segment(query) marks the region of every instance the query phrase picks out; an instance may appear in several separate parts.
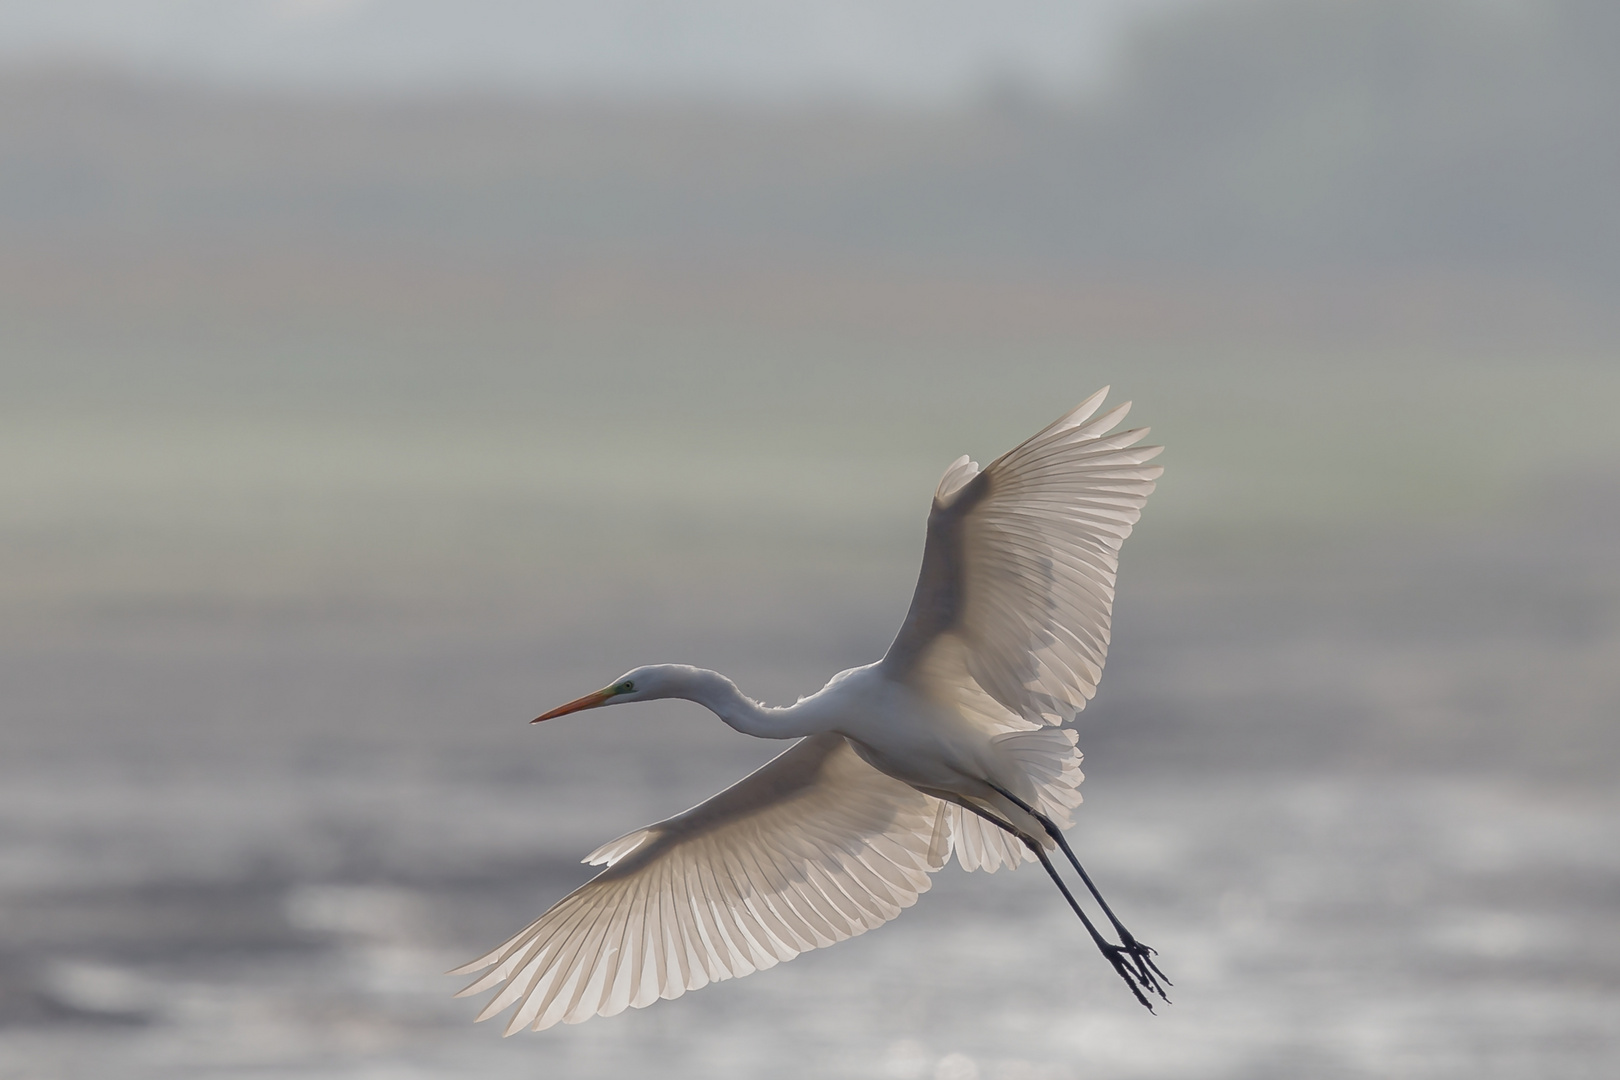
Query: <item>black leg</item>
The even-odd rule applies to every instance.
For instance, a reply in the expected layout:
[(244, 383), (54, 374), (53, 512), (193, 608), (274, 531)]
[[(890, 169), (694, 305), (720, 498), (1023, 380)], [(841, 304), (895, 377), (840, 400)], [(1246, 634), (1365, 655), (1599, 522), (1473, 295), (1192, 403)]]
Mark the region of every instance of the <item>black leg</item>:
[(1036, 840), (1023, 834), (1010, 824), (974, 807), (966, 807), (979, 816), (1014, 836), (1024, 843), (1040, 862), (1082, 923), (1096, 946), (1125, 982), (1139, 1003), (1153, 1013), (1153, 1005), (1142, 991), (1142, 984), (1164, 996), (1153, 982), (1145, 980), (1125, 962), (1125, 957), (1132, 954), (1129, 949), (1114, 944), (1103, 937), (1081, 907), (1067, 886), (1061, 879), (1041, 844)]
[(1173, 984), (1153, 960), (1156, 950), (1138, 941), (1118, 919), (1073, 852), (1061, 830), (1054, 822), (1014, 795), (992, 782), (986, 781), (989, 786), (1038, 821), (1046, 832), (1059, 846), (1111, 923), (1128, 953), (1133, 957), (1141, 981), (1167, 1002), (1164, 986)]

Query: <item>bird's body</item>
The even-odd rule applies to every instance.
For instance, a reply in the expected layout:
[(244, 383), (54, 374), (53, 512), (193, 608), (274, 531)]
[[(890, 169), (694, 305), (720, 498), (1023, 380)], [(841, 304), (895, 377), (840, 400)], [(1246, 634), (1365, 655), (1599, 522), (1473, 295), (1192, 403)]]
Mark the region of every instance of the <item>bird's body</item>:
[[(1023, 813), (997, 796), (990, 784), (1012, 791), (1029, 803), (1038, 798), (1028, 771), (1007, 746), (950, 703), (932, 699), (924, 692), (890, 676), (881, 663), (853, 670), (846, 679), (831, 684), (815, 697), (828, 699), (826, 711), (839, 717), (832, 729), (849, 740), (860, 758), (889, 776), (954, 804), (972, 801), (1004, 804), (1010, 818)], [(1060, 737), (1063, 754), (1073, 744)]]
[[(738, 731), (758, 737), (801, 741), (762, 768), (696, 808), (605, 844), (585, 860), (606, 869), (502, 946), (457, 972), (485, 972), (463, 994), (504, 986), (478, 1019), (520, 1003), (507, 1032), (606, 1015), (756, 970), (870, 929), (910, 906), (952, 854), (970, 871), (1039, 860), (1138, 1000), (1163, 991), (1151, 954), (1115, 919), (1063, 838), (1082, 777), (1072, 720), (1095, 691), (1107, 650), (1118, 551), (1162, 469), (1144, 464), (1162, 448), (1136, 446), (1147, 430), (1110, 433), (1128, 404), (1091, 421), (1105, 389), (982, 471), (964, 456), (948, 469), (935, 494), (920, 578), (907, 619), (883, 660), (835, 675), (821, 691), (777, 709), (754, 702), (719, 673), (682, 665), (638, 667), (608, 687), (538, 718), (627, 701), (679, 697), (701, 703)], [(1106, 942), (1058, 875), (1047, 852), (1061, 848), (1122, 941)]]

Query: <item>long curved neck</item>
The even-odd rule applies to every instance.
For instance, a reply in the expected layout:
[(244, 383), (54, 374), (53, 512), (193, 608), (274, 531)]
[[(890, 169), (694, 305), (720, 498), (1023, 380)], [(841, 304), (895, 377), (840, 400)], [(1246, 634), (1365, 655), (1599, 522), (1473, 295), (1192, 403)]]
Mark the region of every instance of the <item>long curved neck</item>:
[(735, 730), (758, 737), (780, 739), (795, 738), (816, 733), (824, 729), (803, 708), (804, 702), (789, 707), (767, 707), (745, 696), (729, 678), (708, 669), (691, 669), (674, 695), (688, 699), (706, 707)]

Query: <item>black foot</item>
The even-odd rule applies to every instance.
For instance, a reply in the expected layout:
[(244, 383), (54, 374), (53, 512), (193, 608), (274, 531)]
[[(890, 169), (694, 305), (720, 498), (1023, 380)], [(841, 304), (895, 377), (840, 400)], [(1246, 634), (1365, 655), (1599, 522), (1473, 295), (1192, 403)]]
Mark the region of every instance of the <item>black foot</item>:
[(1135, 981), (1168, 1003), (1169, 999), (1164, 988), (1174, 985), (1152, 959), (1158, 951), (1138, 941), (1126, 931), (1121, 934), (1124, 945), (1114, 947), (1118, 953), (1131, 958)]
[(1100, 946), (1101, 951), (1130, 990), (1137, 1001), (1151, 1013), (1154, 1012), (1153, 1004), (1143, 992), (1143, 986), (1147, 986), (1150, 990), (1157, 990), (1156, 984), (1140, 977), (1140, 958), (1123, 947), (1107, 943)]

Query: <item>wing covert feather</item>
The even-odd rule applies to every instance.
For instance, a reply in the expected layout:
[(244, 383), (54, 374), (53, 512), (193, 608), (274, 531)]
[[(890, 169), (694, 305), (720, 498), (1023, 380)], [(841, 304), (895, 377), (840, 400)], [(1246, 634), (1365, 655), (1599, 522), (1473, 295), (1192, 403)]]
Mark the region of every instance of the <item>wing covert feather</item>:
[(457, 996), (503, 987), (479, 1015), (480, 1021), (518, 1004), (505, 1033), (608, 1015), (781, 963), (803, 952), (847, 939), (894, 918), (930, 886), (930, 876), (949, 855), (938, 834), (941, 803), (863, 762), (842, 735), (828, 734), (806, 738), (741, 781), (691, 810), (601, 846), (585, 860), (607, 868), (500, 947), (452, 973), (484, 973)]

